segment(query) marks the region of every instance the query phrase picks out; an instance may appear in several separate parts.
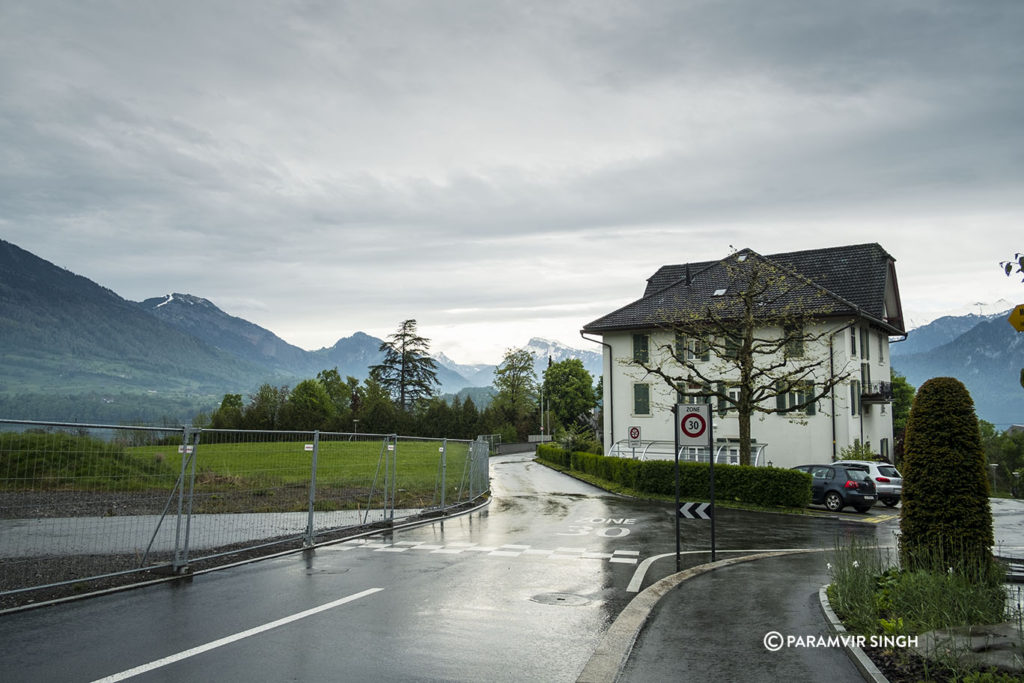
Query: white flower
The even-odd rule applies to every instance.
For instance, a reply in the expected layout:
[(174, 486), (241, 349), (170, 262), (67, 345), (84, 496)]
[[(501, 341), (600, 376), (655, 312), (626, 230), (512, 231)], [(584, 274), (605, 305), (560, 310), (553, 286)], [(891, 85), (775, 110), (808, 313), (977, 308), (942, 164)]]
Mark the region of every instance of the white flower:
[(859, 568), (859, 561), (855, 560), (853, 562), (853, 567), (855, 568)]
[(948, 569), (948, 574), (951, 575), (953, 574), (953, 569), (954, 568), (950, 567)]
[(831, 563), (827, 563), (827, 570), (830, 571), (832, 570), (832, 566)]

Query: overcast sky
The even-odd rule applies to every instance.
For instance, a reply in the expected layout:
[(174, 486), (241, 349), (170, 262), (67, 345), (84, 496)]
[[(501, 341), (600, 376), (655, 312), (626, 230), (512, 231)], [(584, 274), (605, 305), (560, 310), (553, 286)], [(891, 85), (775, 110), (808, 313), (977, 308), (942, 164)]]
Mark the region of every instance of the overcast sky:
[(359, 330), (384, 338), (405, 318), (416, 318), (433, 347), (461, 362), (497, 362), (504, 351), (538, 335), (597, 350), (578, 336), (582, 325), (642, 295), (645, 281), (660, 265), (725, 257), (733, 246), (765, 253), (877, 241), (895, 257), (905, 316), (916, 325), (948, 312), (997, 312), (1024, 300), (1024, 284), (1003, 275), (998, 264), (1024, 248), (1024, 1), (840, 0), (491, 1), (65, 2), (0, 0), (0, 237), (136, 301), (177, 291), (199, 295), (305, 349), (321, 348)]

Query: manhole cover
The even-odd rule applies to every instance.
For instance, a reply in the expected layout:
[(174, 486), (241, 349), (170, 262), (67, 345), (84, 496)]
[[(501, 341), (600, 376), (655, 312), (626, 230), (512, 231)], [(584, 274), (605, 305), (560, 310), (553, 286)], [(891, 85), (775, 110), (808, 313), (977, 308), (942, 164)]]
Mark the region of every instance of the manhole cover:
[(307, 568), (306, 573), (308, 576), (321, 575), (330, 575), (343, 574), (348, 572), (350, 568), (321, 569)]
[(590, 603), (589, 599), (579, 595), (563, 593), (550, 593), (533, 596), (530, 600), (543, 604), (557, 605), (576, 606), (584, 605)]

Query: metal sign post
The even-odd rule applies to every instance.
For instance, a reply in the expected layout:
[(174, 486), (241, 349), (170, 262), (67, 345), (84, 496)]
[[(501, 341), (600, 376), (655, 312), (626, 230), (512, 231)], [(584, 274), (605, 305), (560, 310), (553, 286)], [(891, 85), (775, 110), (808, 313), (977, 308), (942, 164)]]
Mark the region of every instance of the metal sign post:
[(675, 425), (676, 501), (676, 563), (678, 572), (680, 565), (680, 547), (679, 520), (683, 515), (679, 497), (679, 452), (682, 447), (707, 447), (709, 455), (709, 485), (710, 501), (709, 508), (701, 508), (699, 518), (710, 519), (711, 525), (711, 560), (716, 562), (716, 546), (714, 505), (715, 501), (714, 482), (713, 430), (709, 404), (678, 404), (674, 406)]

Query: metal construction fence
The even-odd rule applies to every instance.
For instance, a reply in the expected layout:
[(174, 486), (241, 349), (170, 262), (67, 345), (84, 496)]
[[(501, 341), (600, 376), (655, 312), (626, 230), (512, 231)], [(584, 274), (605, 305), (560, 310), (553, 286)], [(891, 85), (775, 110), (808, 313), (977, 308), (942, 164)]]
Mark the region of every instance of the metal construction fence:
[(0, 596), (141, 572), (181, 573), (190, 563), (283, 544), (307, 546), (364, 527), (387, 527), (404, 520), (435, 516), (480, 498), (489, 490), (489, 443), (485, 440), (422, 439), (390, 435), (136, 427), (0, 420)]

